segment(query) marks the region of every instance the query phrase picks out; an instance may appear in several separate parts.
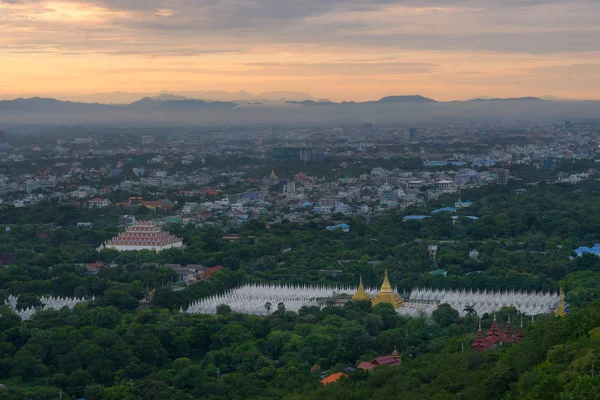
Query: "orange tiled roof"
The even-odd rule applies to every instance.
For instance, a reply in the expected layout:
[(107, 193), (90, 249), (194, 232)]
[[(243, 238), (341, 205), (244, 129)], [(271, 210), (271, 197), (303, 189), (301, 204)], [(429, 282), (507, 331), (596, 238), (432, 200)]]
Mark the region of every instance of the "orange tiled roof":
[(347, 377), (347, 375), (343, 373), (339, 372), (338, 372), (327, 377), (322, 380), (321, 381), (322, 384), (325, 385), (336, 382), (337, 381), (343, 377)]

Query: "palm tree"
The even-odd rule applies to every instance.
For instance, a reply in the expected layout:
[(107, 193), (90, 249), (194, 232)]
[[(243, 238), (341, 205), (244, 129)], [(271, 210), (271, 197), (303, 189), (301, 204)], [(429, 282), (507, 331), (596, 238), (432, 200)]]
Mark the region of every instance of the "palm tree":
[(474, 307), (474, 305), (468, 305), (464, 307), (463, 311), (466, 313), (466, 317), (470, 317), (478, 315)]

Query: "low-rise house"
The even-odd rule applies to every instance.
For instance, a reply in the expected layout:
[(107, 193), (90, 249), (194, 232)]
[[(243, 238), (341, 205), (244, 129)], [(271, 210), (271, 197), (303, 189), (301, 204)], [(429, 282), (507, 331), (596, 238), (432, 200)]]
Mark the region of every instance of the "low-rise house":
[(111, 202), (107, 199), (98, 198), (94, 198), (88, 201), (88, 206), (90, 209), (93, 208), (103, 208), (107, 207), (111, 205)]

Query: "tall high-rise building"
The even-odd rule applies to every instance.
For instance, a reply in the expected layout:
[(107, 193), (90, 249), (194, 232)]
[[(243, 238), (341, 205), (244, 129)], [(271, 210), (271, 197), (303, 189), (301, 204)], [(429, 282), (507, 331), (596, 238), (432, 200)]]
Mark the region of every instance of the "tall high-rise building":
[(409, 128), (409, 133), (408, 137), (410, 141), (416, 140), (418, 136), (418, 133), (416, 128)]
[(497, 176), (497, 184), (500, 185), (505, 185), (508, 183), (510, 176), (510, 171), (507, 169), (498, 169), (496, 170)]
[(568, 121), (565, 121), (564, 126), (565, 131), (571, 131), (572, 129), (572, 122), (570, 120), (566, 120)]
[(546, 158), (544, 158), (540, 160), (540, 169), (545, 170), (549, 170), (553, 169), (555, 165), (555, 161), (554, 158), (550, 157)]

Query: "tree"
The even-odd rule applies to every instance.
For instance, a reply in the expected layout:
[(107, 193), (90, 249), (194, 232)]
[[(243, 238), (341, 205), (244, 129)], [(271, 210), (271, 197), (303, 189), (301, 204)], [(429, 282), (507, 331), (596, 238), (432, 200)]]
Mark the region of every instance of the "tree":
[(231, 314), (232, 310), (230, 306), (225, 304), (221, 304), (216, 307), (216, 311), (217, 315), (227, 315)]
[(189, 367), (193, 364), (192, 363), (191, 359), (187, 358), (183, 357), (185, 358), (179, 358), (173, 361), (173, 369), (179, 372), (180, 372)]
[(119, 312), (112, 307), (99, 307), (90, 311), (92, 325), (102, 328), (110, 329), (114, 329), (121, 321), (122, 316)]
[(272, 306), (271, 302), (266, 302), (264, 306), (267, 312), (267, 314), (269, 314), (272, 307)]
[(29, 308), (36, 308), (42, 306), (41, 299), (40, 301), (39, 297), (33, 294), (20, 294), (17, 300), (17, 309), (21, 310)]
[(277, 306), (277, 310), (278, 314), (284, 314), (286, 310), (285, 305), (283, 302), (279, 302)]
[(91, 376), (87, 371), (80, 369), (74, 371), (68, 376), (67, 381), (67, 392), (71, 394), (79, 397), (84, 394), (86, 387), (91, 384), (93, 380)]
[(464, 307), (463, 311), (466, 313), (466, 317), (470, 317), (477, 316), (477, 313), (473, 305), (468, 305)]
[(455, 322), (458, 318), (459, 314), (457, 310), (453, 309), (448, 303), (444, 303), (439, 305), (437, 309), (432, 312), (432, 319), (437, 323), (443, 326), (448, 326)]

